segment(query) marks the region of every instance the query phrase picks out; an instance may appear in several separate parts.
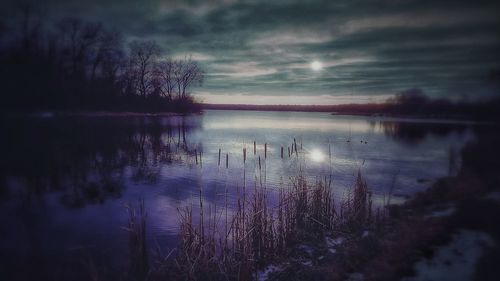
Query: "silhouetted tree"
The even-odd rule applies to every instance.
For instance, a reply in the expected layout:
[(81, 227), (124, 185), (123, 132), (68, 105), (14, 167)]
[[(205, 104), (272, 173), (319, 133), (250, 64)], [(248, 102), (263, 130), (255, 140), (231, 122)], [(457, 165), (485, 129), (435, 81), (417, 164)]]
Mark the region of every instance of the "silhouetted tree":
[(126, 96), (132, 96), (136, 94), (136, 87), (137, 75), (138, 73), (134, 67), (133, 63), (130, 59), (126, 59), (122, 66), (122, 74), (120, 78), (121, 79), (122, 91), (125, 97)]
[(174, 77), (174, 69), (175, 65), (174, 60), (168, 59), (159, 62), (156, 64), (155, 73), (160, 85), (160, 91), (161, 95), (169, 100), (173, 99), (174, 90), (176, 85), (176, 81)]
[(23, 3), (19, 5), (21, 12), (21, 39), (24, 56), (31, 56), (34, 52), (38, 50), (40, 42), (42, 23), (42, 18), (40, 10), (38, 7), (35, 7), (29, 3)]
[(394, 98), (389, 98), (388, 102), (403, 105), (422, 105), (426, 104), (429, 100), (429, 99), (424, 93), (422, 89), (418, 88), (413, 88), (401, 92), (397, 94)]
[(53, 26), (44, 26), (41, 9), (35, 9), (30, 5), (20, 5), (18, 20), (9, 21), (12, 30), (6, 30), (0, 21), (0, 48), (0, 77), (4, 92), (9, 93), (3, 96), (2, 108), (15, 111), (52, 110), (72, 110), (76, 109), (97, 110), (132, 110), (145, 111), (194, 110), (193, 101), (189, 97), (189, 87), (202, 83), (203, 73), (197, 64), (190, 60), (173, 61), (169, 59), (159, 61), (160, 47), (154, 40), (136, 40), (128, 43), (128, 50), (124, 51), (125, 40), (120, 32), (108, 29), (99, 23), (68, 17), (55, 22)]
[(174, 63), (174, 75), (178, 90), (178, 99), (185, 99), (187, 95), (187, 90), (190, 86), (198, 84), (199, 86), (203, 81), (203, 76), (204, 76), (203, 72), (196, 62), (195, 62), (190, 59), (185, 60), (179, 60)]
[(58, 23), (58, 27), (60, 32), (63, 57), (65, 55), (69, 61), (71, 72), (74, 74), (85, 74), (85, 68), (88, 62), (92, 60), (92, 54), (97, 53), (96, 49), (102, 32), (102, 26), (100, 23), (84, 22), (82, 20), (75, 18), (65, 18)]
[(160, 53), (160, 48), (155, 41), (140, 41), (136, 40), (129, 43), (130, 54), (130, 58), (131, 66), (136, 74), (134, 75), (137, 80), (136, 82), (137, 86), (137, 90), (140, 96), (144, 97), (145, 99), (150, 92), (152, 87), (154, 62), (157, 57)]
[(119, 72), (122, 62), (124, 58), (123, 45), (123, 37), (121, 33), (113, 30), (105, 32), (103, 36), (100, 48), (101, 62), (101, 74), (107, 81), (115, 82)]
[(100, 74), (105, 77), (109, 80), (113, 81), (119, 68), (120, 62), (123, 56), (122, 49), (122, 45), (123, 39), (120, 33), (116, 31), (109, 31), (102, 29), (99, 35), (98, 40), (96, 46), (91, 54), (91, 62), (90, 79), (91, 81), (95, 80), (97, 72), (100, 70)]

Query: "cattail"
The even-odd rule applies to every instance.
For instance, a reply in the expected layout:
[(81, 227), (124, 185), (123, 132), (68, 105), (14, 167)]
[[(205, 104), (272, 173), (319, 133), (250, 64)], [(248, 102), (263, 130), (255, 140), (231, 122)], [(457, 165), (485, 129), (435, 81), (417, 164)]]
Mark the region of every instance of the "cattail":
[(254, 156), (256, 153), (256, 141), (254, 141)]
[(281, 146), (281, 159), (283, 159), (283, 154), (284, 150), (283, 146)]
[(220, 166), (221, 154), (221, 150), (219, 147), (218, 161), (218, 166)]
[(265, 159), (267, 159), (267, 143), (265, 143)]
[(226, 168), (228, 168), (228, 154), (226, 154)]

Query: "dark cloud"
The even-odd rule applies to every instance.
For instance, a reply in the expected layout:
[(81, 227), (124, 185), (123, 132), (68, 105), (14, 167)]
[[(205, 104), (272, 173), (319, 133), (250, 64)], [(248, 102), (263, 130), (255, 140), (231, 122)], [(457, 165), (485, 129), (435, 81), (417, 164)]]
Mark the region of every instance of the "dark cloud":
[[(454, 97), (492, 94), (495, 90), (488, 86), (486, 76), (500, 68), (500, 19), (496, 14), (500, 7), (497, 1), (465, 1), (395, 0), (377, 1), (363, 0), (327, 1), (246, 1), (224, 0), (217, 1), (107, 0), (47, 0), (43, 7), (49, 19), (54, 20), (63, 16), (72, 15), (103, 22), (123, 31), (126, 37), (156, 39), (171, 56), (191, 55), (202, 63), (207, 73), (205, 87), (198, 89), (201, 96), (233, 94), (268, 96), (297, 95), (316, 97), (340, 96), (384, 98), (388, 95), (410, 88), (420, 88), (430, 95)], [(10, 11), (19, 1), (4, 4), (1, 15), (8, 18), (5, 22), (16, 20)], [(314, 59), (322, 62), (324, 68), (318, 72), (311, 71), (310, 64)]]

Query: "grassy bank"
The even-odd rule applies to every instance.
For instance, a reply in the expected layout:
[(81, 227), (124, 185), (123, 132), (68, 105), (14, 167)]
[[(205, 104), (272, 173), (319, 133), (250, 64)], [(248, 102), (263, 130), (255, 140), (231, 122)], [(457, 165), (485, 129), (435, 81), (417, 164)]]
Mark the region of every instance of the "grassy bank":
[[(497, 265), (500, 258), (500, 227), (497, 222), (497, 217), (500, 212), (499, 190), (500, 184), (500, 177), (496, 170), (499, 165), (497, 142), (499, 138), (496, 134), (487, 135), (480, 132), (479, 140), (466, 146), (462, 152), (462, 166), (457, 175), (440, 179), (427, 190), (418, 194), (413, 198), (402, 205), (387, 206), (388, 214), (380, 227), (376, 228), (374, 232), (367, 234), (349, 233), (346, 240), (337, 250), (336, 256), (330, 261), (318, 265), (297, 267), (288, 267), (283, 271), (274, 274), (270, 280), (400, 280), (405, 277), (411, 280), (430, 280), (428, 276), (424, 278), (424, 274), (440, 274), (453, 278), (452, 270), (454, 270), (453, 257), (448, 257), (443, 264), (436, 263), (435, 258), (441, 250), (453, 243), (457, 236), (465, 231), (472, 231), (485, 234), (494, 241), (489, 246), (479, 245), (484, 251), (481, 256), (471, 267), (471, 272), (459, 276), (460, 280), (496, 280), (498, 273)], [(462, 259), (468, 258), (466, 248), (454, 245), (455, 254)], [(425, 272), (415, 264), (419, 262), (429, 264)]]

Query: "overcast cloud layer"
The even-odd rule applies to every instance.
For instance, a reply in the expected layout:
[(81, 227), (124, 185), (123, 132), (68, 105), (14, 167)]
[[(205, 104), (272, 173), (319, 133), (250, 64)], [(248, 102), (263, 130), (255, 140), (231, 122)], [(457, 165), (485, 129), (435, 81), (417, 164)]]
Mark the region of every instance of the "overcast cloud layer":
[[(320, 1), (203, 1), (67, 0), (50, 0), (43, 4), (49, 18), (54, 19), (70, 15), (100, 21), (121, 30), (127, 38), (155, 39), (162, 45), (166, 55), (174, 57), (191, 56), (202, 64), (206, 72), (206, 80), (203, 87), (194, 89), (195, 94), (207, 102), (225, 103), (320, 104), (379, 101), (402, 90), (419, 87), (433, 97), (469, 98), (490, 96), (498, 92), (498, 70), (500, 66), (500, 5), (490, 1), (438, 1), (414, 0), (358, 1), (354, 0)], [(320, 61), (324, 67), (320, 72), (311, 70), (310, 63), (314, 60)], [(3, 9), (2, 16), (10, 16), (7, 9)]]

